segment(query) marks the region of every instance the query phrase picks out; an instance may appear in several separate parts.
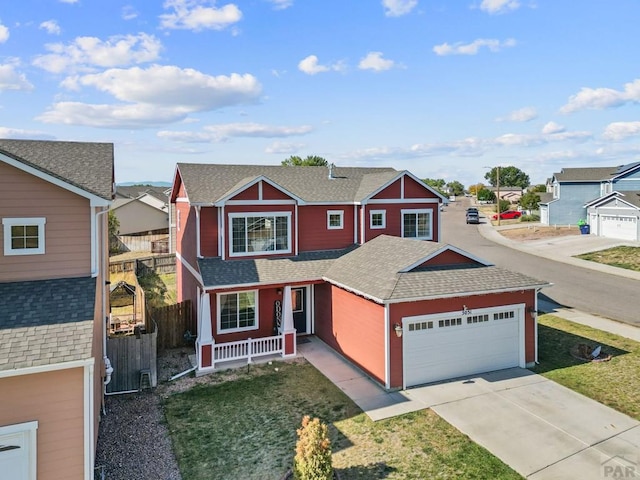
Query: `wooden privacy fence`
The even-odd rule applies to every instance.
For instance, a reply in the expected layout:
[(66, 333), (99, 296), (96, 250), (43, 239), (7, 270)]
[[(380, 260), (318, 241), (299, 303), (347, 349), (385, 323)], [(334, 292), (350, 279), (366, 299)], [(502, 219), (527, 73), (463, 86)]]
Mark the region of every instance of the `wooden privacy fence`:
[(141, 258), (117, 261), (110, 261), (110, 273), (135, 272), (137, 275), (144, 274), (146, 270), (151, 270), (157, 273), (176, 273), (175, 254), (170, 254), (166, 255), (160, 255)]
[(112, 336), (107, 339), (107, 355), (111, 362), (113, 369), (110, 383), (106, 387), (107, 394), (123, 393), (140, 390), (141, 372), (145, 371), (149, 372), (149, 379), (151, 388), (157, 386), (157, 330), (150, 333), (143, 333), (138, 335)]
[(158, 334), (157, 343), (159, 349), (175, 348), (187, 345), (192, 339), (185, 339), (185, 333), (188, 332), (195, 337), (197, 328), (192, 313), (192, 304), (189, 299), (183, 302), (155, 309), (148, 313), (148, 318), (157, 325), (157, 330)]

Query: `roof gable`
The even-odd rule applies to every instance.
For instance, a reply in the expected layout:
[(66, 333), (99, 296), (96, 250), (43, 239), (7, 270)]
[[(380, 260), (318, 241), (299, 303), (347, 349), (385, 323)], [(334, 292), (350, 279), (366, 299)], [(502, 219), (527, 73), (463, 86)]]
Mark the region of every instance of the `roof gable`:
[(270, 197), (276, 197), (275, 192), (279, 192), (282, 197), (298, 201), (301, 205), (305, 203), (301, 198), (281, 187), (281, 186), (262, 175), (254, 178), (248, 178), (242, 179), (230, 189), (229, 193), (224, 196), (215, 203), (216, 206), (223, 206), (227, 201), (234, 200), (238, 200), (242, 201), (247, 200), (261, 201), (269, 199), (275, 199)]
[(586, 207), (602, 207), (612, 202), (621, 202), (632, 208), (640, 209), (640, 191), (613, 191), (613, 192), (598, 198), (584, 205)]
[(113, 144), (109, 143), (67, 142), (31, 140), (20, 140), (0, 139), (0, 160), (40, 178), (85, 197), (110, 201), (113, 197), (114, 175), (114, 161)]

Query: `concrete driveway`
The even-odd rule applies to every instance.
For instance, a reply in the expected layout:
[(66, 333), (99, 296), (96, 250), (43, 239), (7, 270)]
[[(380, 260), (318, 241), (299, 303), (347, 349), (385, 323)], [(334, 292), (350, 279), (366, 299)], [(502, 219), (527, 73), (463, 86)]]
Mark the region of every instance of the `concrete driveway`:
[(408, 399), (432, 408), (437, 414), (527, 478), (536, 479), (569, 479), (640, 478), (640, 422), (527, 370), (514, 368), (457, 380), (415, 388), (402, 392)]

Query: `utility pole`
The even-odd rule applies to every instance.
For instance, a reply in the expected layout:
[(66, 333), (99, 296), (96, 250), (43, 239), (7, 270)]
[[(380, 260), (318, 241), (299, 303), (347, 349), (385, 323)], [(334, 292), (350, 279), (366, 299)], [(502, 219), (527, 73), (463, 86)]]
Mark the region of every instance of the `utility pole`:
[(497, 220), (497, 225), (500, 226), (500, 213), (501, 215), (500, 208), (500, 167), (499, 164), (496, 168), (496, 175), (497, 173), (496, 180), (496, 192), (497, 196), (496, 200)]

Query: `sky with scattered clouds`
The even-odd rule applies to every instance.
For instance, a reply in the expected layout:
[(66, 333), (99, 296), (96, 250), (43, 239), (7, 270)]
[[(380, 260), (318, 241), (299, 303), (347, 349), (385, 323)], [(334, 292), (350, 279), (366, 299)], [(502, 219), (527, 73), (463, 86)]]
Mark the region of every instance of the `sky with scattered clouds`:
[(124, 1), (118, 0), (22, 0), (3, 3), (0, 13), (0, 138), (17, 138), (108, 142), (115, 143), (116, 181), (171, 181), (177, 162), (254, 164), (277, 164), (292, 155), (319, 155), (339, 166), (389, 166), (425, 177), (462, 181), (465, 186), (481, 181), (488, 167), (514, 165), (528, 173), (534, 183), (541, 183), (560, 168), (618, 165), (640, 160), (640, 73), (638, 59), (640, 4), (637, 0), (391, 0), (238, 0), (234, 2), (207, 0)]

